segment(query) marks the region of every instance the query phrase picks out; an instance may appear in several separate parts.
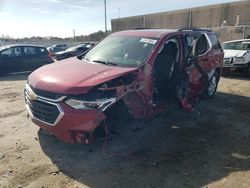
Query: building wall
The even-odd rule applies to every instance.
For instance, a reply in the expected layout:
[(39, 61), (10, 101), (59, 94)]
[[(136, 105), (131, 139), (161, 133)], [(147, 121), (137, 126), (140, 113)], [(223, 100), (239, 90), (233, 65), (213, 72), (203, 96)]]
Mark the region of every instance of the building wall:
[(216, 32), (221, 43), (222, 42), (223, 42), (231, 40), (241, 39), (246, 38), (250, 39), (250, 26), (228, 26), (224, 27), (216, 27), (211, 29)]
[(188, 27), (189, 13), (190, 12), (184, 11), (177, 11), (173, 12), (169, 12), (156, 14), (147, 15), (143, 16), (145, 20), (144, 19), (144, 24), (146, 28), (166, 28), (170, 29), (179, 28)]
[[(220, 4), (181, 10), (165, 12), (158, 13), (138, 16), (115, 19), (111, 20), (112, 32), (131, 29), (142, 28), (164, 28), (168, 29), (179, 28), (192, 28), (190, 27), (198, 28), (202, 27), (211, 28), (216, 28), (221, 26), (224, 21), (226, 21), (224, 25), (235, 26), (237, 18), (237, 15), (239, 15), (239, 21), (238, 25), (250, 25), (250, 0), (246, 0), (242, 1), (236, 1), (238, 2)], [(234, 38), (239, 36), (237, 30), (230, 28), (229, 32), (236, 32), (235, 36), (231, 33), (229, 38)], [(239, 35), (242, 36), (243, 32)], [(223, 27), (224, 29), (228, 27)], [(221, 32), (224, 30), (222, 28)]]
[(210, 6), (199, 8), (193, 8), (191, 11), (192, 18), (191, 21), (191, 27), (206, 27), (204, 28), (212, 27), (216, 27), (220, 25), (221, 25), (222, 21), (221, 22), (221, 17), (222, 5), (213, 5), (215, 6)]

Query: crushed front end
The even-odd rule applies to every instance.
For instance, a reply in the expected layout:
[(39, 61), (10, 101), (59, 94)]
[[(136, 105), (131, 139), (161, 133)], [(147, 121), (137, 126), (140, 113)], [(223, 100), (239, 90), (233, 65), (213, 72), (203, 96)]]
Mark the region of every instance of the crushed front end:
[(99, 124), (106, 118), (103, 111), (114, 103), (117, 102), (113, 91), (109, 91), (95, 90), (91, 91), (86, 94), (76, 95), (63, 95), (45, 91), (40, 90), (32, 88), (30, 85), (26, 84), (24, 92), (26, 107), (31, 117), (33, 122), (43, 129), (51, 133), (60, 139), (66, 142), (71, 143), (89, 143), (94, 139), (92, 134)]

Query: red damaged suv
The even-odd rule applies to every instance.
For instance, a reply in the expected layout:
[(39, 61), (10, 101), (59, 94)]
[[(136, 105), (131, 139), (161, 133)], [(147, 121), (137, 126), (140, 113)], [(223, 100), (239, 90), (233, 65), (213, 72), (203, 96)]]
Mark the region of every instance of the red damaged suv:
[(114, 33), (109, 36), (89, 51), (77, 57), (70, 58), (63, 61), (42, 67), (33, 72), (29, 77), (25, 89), (25, 98), (26, 106), (33, 122), (46, 131), (51, 133), (63, 141), (70, 143), (89, 143), (93, 136), (95, 129), (103, 123), (109, 117), (113, 118), (127, 114), (135, 118), (151, 118), (157, 114), (167, 109), (171, 103), (179, 103), (186, 111), (191, 111), (195, 100), (199, 97), (210, 98), (214, 96), (220, 77), (224, 53), (217, 39), (216, 34), (208, 30), (197, 29), (187, 30), (143, 29), (141, 30), (133, 30)]

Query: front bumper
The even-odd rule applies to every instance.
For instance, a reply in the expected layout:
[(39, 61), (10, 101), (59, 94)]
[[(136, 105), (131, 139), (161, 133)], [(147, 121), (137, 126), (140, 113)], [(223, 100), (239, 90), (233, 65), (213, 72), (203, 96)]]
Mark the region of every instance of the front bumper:
[[(51, 99), (39, 96), (32, 92), (32, 90), (27, 84), (24, 91), (26, 107), (33, 122), (40, 127), (51, 133), (61, 140), (68, 143), (84, 143), (88, 142), (89, 137), (102, 121), (106, 118), (104, 114), (99, 109), (77, 110), (72, 108), (64, 103), (65, 96), (58, 99)], [(56, 117), (52, 116), (56, 115)]]
[(224, 63), (223, 68), (247, 68), (248, 66), (248, 64), (225, 64)]
[[(51, 133), (61, 140), (68, 143), (78, 143), (76, 142), (86, 143), (87, 135), (91, 134), (105, 118), (105, 116), (103, 113), (96, 110), (76, 110), (72, 109), (64, 104), (60, 104), (64, 112), (64, 114), (58, 123), (54, 126), (49, 125), (31, 116), (34, 123), (40, 127)], [(76, 136), (81, 134), (82, 135), (82, 139), (80, 142), (76, 137)]]
[(236, 69), (241, 68), (246, 68), (248, 67), (248, 63), (242, 62), (239, 63), (234, 61), (234, 58), (224, 58), (223, 64), (223, 68), (238, 68)]

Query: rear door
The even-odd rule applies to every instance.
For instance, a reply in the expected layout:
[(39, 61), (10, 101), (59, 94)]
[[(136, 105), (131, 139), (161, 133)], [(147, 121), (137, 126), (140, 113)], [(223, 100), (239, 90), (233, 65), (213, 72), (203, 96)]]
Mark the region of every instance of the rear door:
[(212, 48), (211, 46), (211, 52), (213, 55), (211, 61), (213, 67), (220, 67), (220, 69), (223, 65), (223, 63), (224, 53), (220, 43), (218, 40), (216, 35), (212, 33), (210, 34), (208, 34), (208, 39), (210, 40)]
[(44, 65), (52, 63), (53, 61), (50, 56), (49, 52), (48, 51), (45, 47), (37, 47), (37, 57), (40, 59), (38, 60), (42, 63), (39, 63), (39, 67)]
[(24, 55), (23, 55), (24, 69), (27, 71), (36, 69), (34, 68), (37, 67), (37, 55), (36, 48), (32, 46), (26, 46), (24, 48), (23, 46)]
[[(198, 36), (197, 47), (198, 63), (202, 70), (208, 75), (215, 70), (215, 69), (219, 64), (220, 57), (219, 54), (221, 54), (221, 51), (216, 49), (217, 50), (214, 50), (211, 42), (208, 35), (206, 33), (202, 33)], [(190, 75), (190, 81), (194, 83), (194, 84), (199, 81), (202, 77), (202, 73), (194, 66)], [(217, 55), (217, 56), (215, 55), (216, 53)]]
[(48, 53), (46, 49), (41, 47), (31, 46), (22, 47), (24, 52), (23, 61), (25, 66), (25, 70), (27, 71), (31, 71), (36, 69), (40, 67), (45, 64), (49, 63), (48, 58)]

